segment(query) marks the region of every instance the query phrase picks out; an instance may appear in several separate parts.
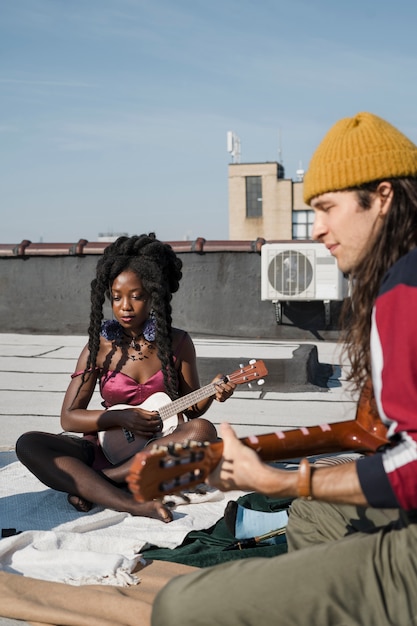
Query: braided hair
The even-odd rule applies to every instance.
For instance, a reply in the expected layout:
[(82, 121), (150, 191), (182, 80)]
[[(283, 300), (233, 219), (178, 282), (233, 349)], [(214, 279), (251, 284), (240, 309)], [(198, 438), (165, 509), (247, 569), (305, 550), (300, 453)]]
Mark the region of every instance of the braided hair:
[(174, 363), (172, 343), (172, 294), (178, 290), (182, 274), (182, 262), (176, 255), (171, 246), (158, 240), (154, 233), (131, 236), (121, 236), (106, 248), (96, 267), (96, 276), (91, 283), (91, 301), (90, 322), (88, 330), (89, 339), (88, 343), (89, 353), (86, 371), (92, 371), (96, 366), (96, 361), (99, 349), (101, 325), (103, 320), (103, 307), (106, 297), (111, 300), (111, 286), (116, 277), (122, 272), (130, 270), (137, 274), (151, 299), (156, 325), (155, 343), (158, 357), (161, 361), (165, 390), (172, 399), (178, 396), (178, 379)]

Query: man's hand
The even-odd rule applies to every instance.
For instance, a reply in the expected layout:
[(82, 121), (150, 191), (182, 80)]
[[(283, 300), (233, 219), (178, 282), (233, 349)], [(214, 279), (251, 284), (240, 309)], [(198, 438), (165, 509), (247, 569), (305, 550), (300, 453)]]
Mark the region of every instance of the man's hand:
[(262, 472), (264, 465), (254, 451), (240, 442), (231, 426), (227, 422), (220, 425), (220, 434), (223, 440), (223, 456), (221, 461), (212, 473), (208, 476), (206, 481), (209, 485), (217, 488), (223, 491), (227, 491), (237, 489), (252, 491), (257, 489), (256, 483), (254, 478)]

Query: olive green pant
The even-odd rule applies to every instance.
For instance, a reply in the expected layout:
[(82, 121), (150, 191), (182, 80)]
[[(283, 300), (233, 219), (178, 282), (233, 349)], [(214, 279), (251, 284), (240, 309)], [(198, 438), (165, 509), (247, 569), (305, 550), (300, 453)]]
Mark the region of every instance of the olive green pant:
[(336, 506), (313, 501), (297, 500), (292, 504), (287, 532), (289, 553), (271, 558), (250, 558), (209, 568), (172, 580), (156, 597), (152, 614), (152, 626), (373, 626), (417, 626), (417, 523), (412, 523), (396, 510), (381, 510), (349, 506)]

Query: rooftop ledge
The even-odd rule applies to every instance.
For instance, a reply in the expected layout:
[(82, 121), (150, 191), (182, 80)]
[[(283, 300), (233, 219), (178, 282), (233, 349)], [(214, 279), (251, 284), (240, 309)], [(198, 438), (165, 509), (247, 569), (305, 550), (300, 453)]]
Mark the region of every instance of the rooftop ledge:
[[(42, 256), (69, 256), (102, 255), (105, 249), (111, 242), (106, 241), (90, 242), (85, 239), (80, 239), (76, 242), (44, 243), (34, 243), (27, 239), (23, 239), (20, 243), (0, 244), (0, 257), (19, 257)], [(175, 252), (192, 252), (196, 253), (219, 252), (255, 252), (260, 253), (262, 247), (266, 240), (262, 238), (258, 238), (252, 241), (248, 240), (207, 240), (203, 237), (199, 237), (194, 240), (178, 241), (171, 241), (165, 242), (170, 244)]]
[[(60, 256), (72, 256), (101, 255), (111, 242), (107, 241), (90, 242), (85, 239), (80, 239), (76, 242), (43, 243), (34, 243), (26, 238), (19, 243), (0, 244), (0, 257)], [(178, 241), (165, 241), (178, 253), (197, 253), (201, 254), (211, 252), (253, 252), (260, 253), (262, 246), (266, 243), (315, 243), (311, 240), (266, 240), (260, 237), (255, 240), (207, 240), (201, 236), (194, 240)]]

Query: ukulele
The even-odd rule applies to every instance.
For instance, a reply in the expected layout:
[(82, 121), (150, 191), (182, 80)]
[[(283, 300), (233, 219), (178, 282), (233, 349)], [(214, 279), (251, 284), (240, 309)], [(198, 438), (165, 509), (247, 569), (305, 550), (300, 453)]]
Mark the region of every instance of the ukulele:
[[(243, 444), (256, 451), (263, 461), (288, 460), (311, 454), (319, 454), (346, 451), (355, 451), (367, 454), (374, 452), (390, 443), (386, 437), (386, 428), (379, 417), (373, 395), (371, 383), (367, 382), (362, 391), (354, 420), (284, 431), (278, 431), (268, 434), (247, 437), (240, 439)], [(193, 487), (203, 482), (222, 459), (223, 443), (219, 441), (211, 444), (191, 441), (187, 441), (182, 444), (178, 443), (165, 446), (155, 446), (137, 453), (132, 463), (127, 479), (129, 488), (138, 502), (144, 502)]]
[[(216, 394), (216, 383), (211, 383), (173, 401), (163, 392), (158, 392), (153, 394), (137, 407), (150, 411), (157, 411), (163, 420), (163, 430), (159, 437), (170, 433), (178, 424), (178, 414), (200, 401)], [(103, 451), (107, 459), (113, 464), (117, 464), (130, 458), (145, 447), (150, 438), (136, 436), (133, 432), (121, 427), (115, 427), (107, 430), (98, 432), (98, 438)], [(231, 382), (237, 385), (257, 380), (258, 384), (263, 384), (263, 377), (269, 374), (263, 360), (251, 360), (249, 364), (224, 377), (224, 382)], [(106, 410), (116, 410), (133, 408), (131, 405), (117, 404)]]

